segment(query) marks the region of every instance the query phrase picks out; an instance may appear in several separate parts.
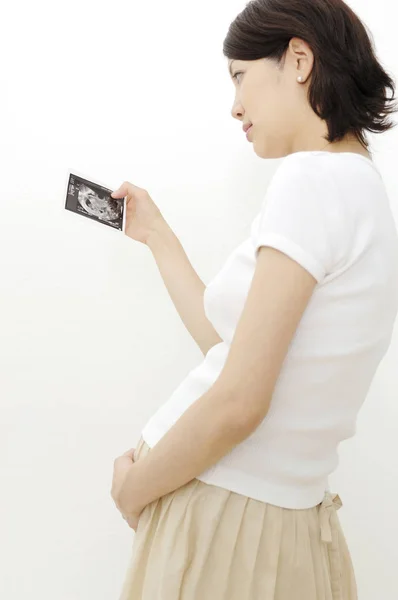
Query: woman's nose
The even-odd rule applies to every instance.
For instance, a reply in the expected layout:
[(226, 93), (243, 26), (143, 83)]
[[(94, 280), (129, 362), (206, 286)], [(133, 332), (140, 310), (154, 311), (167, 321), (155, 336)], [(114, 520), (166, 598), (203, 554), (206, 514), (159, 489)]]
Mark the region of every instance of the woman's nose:
[(233, 108), (232, 106), (231, 114), (233, 118), (240, 120), (242, 120), (243, 116), (243, 110), (241, 106), (239, 105), (234, 104)]

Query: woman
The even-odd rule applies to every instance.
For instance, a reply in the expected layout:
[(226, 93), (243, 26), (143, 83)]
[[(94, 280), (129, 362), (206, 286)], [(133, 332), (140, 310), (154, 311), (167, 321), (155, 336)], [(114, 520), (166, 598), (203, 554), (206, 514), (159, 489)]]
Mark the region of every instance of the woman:
[(112, 196), (127, 199), (127, 236), (149, 245), (180, 316), (204, 353), (204, 360), (186, 378), (145, 427), (137, 448), (116, 459), (111, 494), (120, 512), (136, 532), (132, 558), (120, 600), (353, 600), (357, 594), (352, 562), (336, 512), (342, 501), (328, 489), (328, 475), (336, 469), (338, 443), (354, 434), (356, 418), (380, 362), (388, 349), (398, 308), (398, 236), (383, 182), (370, 154), (364, 131), (384, 132), (393, 126), (385, 118), (396, 109), (385, 93), (395, 86), (375, 57), (368, 34), (357, 16), (340, 0), (254, 0), (232, 23), (223, 46), (236, 92), (232, 116), (242, 123), (256, 154), (262, 158), (284, 158), (272, 180), (248, 237), (232, 254), (206, 290), (176, 238), (147, 192), (127, 182)]

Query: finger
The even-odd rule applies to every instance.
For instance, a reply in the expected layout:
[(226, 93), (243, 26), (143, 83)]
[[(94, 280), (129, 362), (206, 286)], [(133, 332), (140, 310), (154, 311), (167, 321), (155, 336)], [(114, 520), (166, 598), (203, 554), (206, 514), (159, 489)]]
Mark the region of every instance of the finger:
[(137, 530), (137, 524), (136, 519), (133, 519), (129, 517), (125, 518), (125, 520), (128, 523), (129, 527), (135, 531)]
[(111, 196), (116, 199), (120, 199), (125, 197), (129, 194), (131, 193), (133, 185), (128, 182), (124, 182), (118, 189), (113, 192), (112, 192)]
[(133, 458), (135, 450), (135, 448), (133, 448), (129, 450), (122, 455), (125, 456)]
[(112, 198), (122, 198), (127, 197), (127, 201), (128, 200), (134, 197), (143, 197), (149, 196), (148, 192), (144, 189), (137, 186), (127, 181), (122, 184), (118, 189), (111, 193)]

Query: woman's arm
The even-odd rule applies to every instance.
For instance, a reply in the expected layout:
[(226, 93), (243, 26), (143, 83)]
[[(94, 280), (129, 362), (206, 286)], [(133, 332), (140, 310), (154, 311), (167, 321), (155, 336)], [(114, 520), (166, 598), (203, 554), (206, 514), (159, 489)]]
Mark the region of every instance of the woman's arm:
[(248, 436), (255, 428), (254, 420), (249, 421), (248, 414), (244, 419), (238, 402), (235, 403), (233, 394), (228, 394), (215, 385), (188, 409), (175, 424), (147, 455), (133, 464), (120, 493), (119, 504), (126, 507), (126, 512), (140, 512), (147, 504), (187, 483), (220, 459)]
[(153, 255), (170, 296), (182, 320), (189, 332), (196, 342), (204, 355), (215, 345), (223, 341), (219, 336), (205, 314), (204, 307), (204, 297), (205, 286), (190, 262), (179, 240), (165, 220), (159, 220), (156, 228), (149, 236), (147, 244)]
[(132, 465), (122, 486), (119, 500), (127, 512), (138, 513), (148, 504), (185, 484), (205, 471), (250, 435), (264, 419), (268, 411), (274, 388), (292, 339), (317, 283), (316, 279), (298, 263), (283, 253), (273, 248), (262, 246), (259, 251), (256, 268), (244, 309), (237, 326), (224, 367), (215, 384), (189, 408), (151, 450), (147, 455)]

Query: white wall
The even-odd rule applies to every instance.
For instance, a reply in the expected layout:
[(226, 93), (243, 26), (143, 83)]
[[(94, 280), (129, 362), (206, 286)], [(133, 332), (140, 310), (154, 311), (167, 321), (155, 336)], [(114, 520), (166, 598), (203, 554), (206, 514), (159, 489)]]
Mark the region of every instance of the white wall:
[[(58, 3), (27, 0), (11, 3), (3, 10), (1, 40), (1, 150), (0, 289), (1, 338), (0, 471), (0, 597), (10, 600), (77, 600), (117, 598), (130, 557), (133, 535), (109, 497), (114, 458), (136, 444), (142, 425), (203, 356), (179, 319), (148, 248), (115, 231), (63, 210), (67, 175), (71, 167), (115, 190), (125, 179), (147, 189), (181, 240), (195, 268), (206, 283), (219, 269), (231, 251), (245, 238), (278, 161), (260, 161), (230, 113), (234, 94), (221, 46), (229, 24), (246, 3), (236, 0), (188, 2), (176, 0), (135, 3), (119, 0)], [(358, 424), (358, 437), (341, 448), (342, 463), (332, 482), (346, 505), (340, 512), (357, 571), (361, 600), (396, 599), (397, 569), (397, 380), (394, 370), (398, 352), (398, 335), (378, 373)], [(375, 3), (357, 0), (351, 4), (371, 26), (381, 59), (391, 71), (398, 73), (394, 19), (388, 19), (388, 0)], [(398, 175), (395, 162), (397, 131), (377, 138), (375, 161), (385, 177), (396, 216), (398, 211)]]

